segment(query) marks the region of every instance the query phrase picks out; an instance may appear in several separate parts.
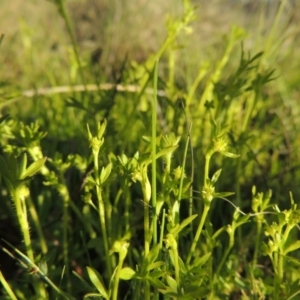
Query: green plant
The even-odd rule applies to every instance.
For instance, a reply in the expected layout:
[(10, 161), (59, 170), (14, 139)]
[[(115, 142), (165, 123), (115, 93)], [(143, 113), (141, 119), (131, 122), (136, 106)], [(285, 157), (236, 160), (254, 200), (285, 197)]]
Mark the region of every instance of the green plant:
[[(188, 40), (195, 38), (196, 8), (188, 1), (182, 1), (180, 14), (168, 17), (166, 38), (154, 53), (143, 63), (125, 61), (120, 68), (116, 67), (115, 82), (106, 82), (113, 74), (95, 75), (94, 65), (89, 65), (75, 36), (65, 1), (54, 1), (60, 16), (64, 20), (71, 45), (67, 45), (70, 60), (59, 76), (55, 75), (55, 60), (49, 67), (44, 78), (39, 78), (34, 71), (20, 86), (31, 80), (36, 90), (20, 92), (18, 82), (0, 82), (1, 109), (0, 130), (0, 195), (1, 207), (0, 216), (1, 252), (20, 264), (12, 268), (4, 265), (0, 275), (0, 281), (4, 288), (0, 297), (15, 299), (86, 299), (94, 297), (108, 299), (265, 299), (295, 299), (299, 293), (298, 213), (297, 202), (299, 195), (295, 182), (300, 178), (298, 169), (297, 138), (297, 106), (286, 100), (286, 107), (281, 100), (297, 93), (294, 79), (283, 84), (283, 64), (277, 63), (274, 57), (288, 57), (291, 53), (284, 52), (286, 31), (276, 40), (277, 32), (286, 21), (287, 1), (282, 1), (274, 19), (273, 27), (249, 49), (253, 31), (234, 25), (224, 40), (217, 42), (217, 46), (206, 48), (210, 55), (203, 55), (197, 62), (197, 51), (190, 52)], [(31, 28), (25, 21), (22, 33), (27, 59), (33, 60), (24, 66), (24, 72), (30, 71), (38, 47), (26, 30)], [(290, 207), (286, 202), (286, 190), (294, 190), (290, 195)], [(51, 82), (52, 87), (42, 88), (43, 80)], [(6, 40), (1, 37), (1, 50)], [(12, 238), (19, 230), (22, 235)]]

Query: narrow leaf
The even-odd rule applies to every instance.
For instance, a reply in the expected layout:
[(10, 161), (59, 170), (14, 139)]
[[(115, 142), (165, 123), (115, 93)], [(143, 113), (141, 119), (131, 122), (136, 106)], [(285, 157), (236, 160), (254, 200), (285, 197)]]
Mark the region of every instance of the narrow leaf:
[(46, 157), (38, 160), (31, 164), (27, 169), (22, 175), (20, 179), (24, 179), (28, 177), (31, 177), (41, 169), (45, 162), (46, 162), (47, 158)]
[(112, 169), (112, 163), (109, 163), (107, 166), (102, 168), (100, 176), (100, 183), (102, 184), (106, 181), (110, 174)]
[(148, 271), (158, 268), (166, 263), (162, 262), (164, 261), (157, 261), (149, 265), (147, 269)]
[(216, 171), (212, 177), (211, 182), (213, 185), (216, 183), (222, 171), (222, 169), (218, 169), (220, 170)]
[(19, 168), (15, 156), (11, 154), (12, 155), (9, 155), (6, 161), (7, 161), (9, 168), (10, 176), (11, 180), (13, 183), (20, 178), (17, 177), (17, 176)]
[(290, 245), (284, 250), (284, 254), (286, 254), (290, 252), (294, 251), (300, 248), (300, 242), (299, 240), (295, 242)]
[[(159, 244), (156, 244), (151, 250), (148, 254), (146, 260), (147, 258), (148, 266), (153, 263), (156, 259), (159, 253)], [(148, 270), (148, 267), (147, 268)]]
[(236, 158), (240, 156), (240, 155), (232, 153), (225, 151), (220, 152), (225, 156), (231, 158)]
[(1, 34), (0, 39), (0, 46), (2, 42), (4, 37), (4, 34)]
[(233, 192), (222, 192), (220, 193), (214, 193), (214, 198), (222, 198), (230, 196), (236, 194)]
[(0, 155), (0, 172), (3, 178), (4, 176), (6, 179), (10, 179), (10, 174), (8, 165), (6, 161), (2, 155)]
[(82, 299), (93, 298), (93, 300), (97, 299), (97, 298), (101, 300), (103, 297), (101, 294), (93, 293), (89, 293), (83, 296), (85, 297)]
[[(7, 114), (3, 116), (0, 118), (0, 124), (6, 119), (9, 117), (9, 114)], [(0, 42), (1, 44), (1, 39)]]
[(161, 289), (165, 289), (166, 287), (161, 281), (155, 278), (149, 276), (148, 278), (147, 276), (147, 280), (153, 287)]
[(105, 299), (109, 299), (108, 293), (107, 292), (104, 286), (103, 281), (101, 276), (96, 270), (92, 268), (87, 266), (87, 270), (89, 277), (91, 281), (92, 282), (99, 292)]
[(176, 280), (171, 277), (172, 276), (167, 275), (166, 278), (167, 282), (169, 286), (172, 290), (173, 292), (177, 293), (178, 291), (177, 292), (178, 286)]
[(191, 223), (197, 216), (197, 214), (196, 214), (194, 215), (193, 215), (189, 217), (184, 220), (183, 221), (180, 225), (180, 230), (178, 231), (180, 231), (185, 227)]
[(200, 258), (195, 260), (194, 265), (195, 266), (200, 267), (204, 265), (208, 260), (211, 256), (211, 252), (205, 254)]
[(124, 267), (126, 268), (121, 269), (120, 274), (120, 278), (124, 280), (129, 280), (137, 273), (134, 270), (128, 267)]

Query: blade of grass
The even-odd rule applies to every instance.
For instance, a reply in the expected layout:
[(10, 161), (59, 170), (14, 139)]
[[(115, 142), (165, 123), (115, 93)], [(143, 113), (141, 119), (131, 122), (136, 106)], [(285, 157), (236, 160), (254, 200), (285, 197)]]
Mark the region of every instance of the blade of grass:
[[(152, 145), (152, 158), (153, 156), (152, 163), (152, 204), (154, 211), (155, 212), (156, 212), (156, 158), (155, 160), (156, 154), (156, 139), (157, 117), (157, 92), (158, 70), (158, 62), (157, 60), (154, 69), (154, 83), (153, 88), (154, 92), (152, 108), (152, 137), (151, 141)], [(157, 216), (154, 212), (153, 217), (153, 223), (152, 221), (153, 226), (152, 230), (153, 240), (153, 244), (156, 245), (157, 243)]]
[(2, 284), (5, 290), (9, 296), (10, 296), (11, 300), (18, 300), (18, 299), (15, 295), (13, 291), (3, 275), (1, 271), (0, 272), (0, 281)]

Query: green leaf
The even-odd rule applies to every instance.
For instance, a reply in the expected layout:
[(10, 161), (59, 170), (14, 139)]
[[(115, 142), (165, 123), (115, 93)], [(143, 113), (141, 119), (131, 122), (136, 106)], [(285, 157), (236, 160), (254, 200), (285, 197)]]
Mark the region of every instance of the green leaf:
[(102, 300), (100, 299), (103, 299), (103, 296), (101, 294), (93, 293), (89, 293), (83, 296), (85, 297), (82, 299), (93, 298), (93, 300), (98, 298), (98, 299)]
[(66, 106), (67, 107), (71, 107), (86, 111), (87, 112), (91, 114), (93, 113), (87, 109), (82, 103), (73, 97), (69, 97), (71, 98), (65, 100)]
[(98, 185), (97, 184), (95, 180), (91, 174), (90, 176), (88, 176), (86, 180), (94, 185)]
[(11, 179), (10, 172), (8, 165), (6, 161), (2, 155), (0, 155), (0, 172), (3, 178), (5, 178), (9, 180)]
[(184, 226), (185, 227), (194, 220), (197, 216), (197, 214), (193, 215), (189, 217), (184, 220), (183, 221), (180, 225), (178, 224), (175, 226), (170, 230), (170, 234), (175, 235), (173, 236), (177, 236), (179, 232), (183, 230)]
[[(9, 117), (9, 114), (7, 114), (5, 115), (0, 118), (0, 124), (6, 119)], [(1, 43), (1, 37), (0, 39), (0, 43)], [(2, 37), (4, 35), (0, 36)]]
[(188, 287), (185, 292), (186, 296), (189, 297), (194, 297), (191, 299), (203, 299), (208, 296), (211, 291), (208, 288), (204, 287), (195, 286), (191, 287)]
[[(168, 154), (172, 154), (178, 147), (179, 146), (172, 146), (163, 149), (157, 153), (156, 154), (155, 159), (157, 159)], [(152, 158), (151, 153), (146, 153), (141, 157), (140, 164), (141, 165), (147, 166), (152, 162)]]
[(249, 58), (249, 63), (252, 63), (253, 62), (263, 55), (265, 53), (262, 51), (260, 52), (259, 52), (250, 59)]
[(9, 168), (9, 169), (11, 180), (13, 184), (19, 179), (21, 178), (17, 177), (19, 168), (15, 156), (11, 154), (8, 158), (7, 161)]
[(156, 268), (158, 268), (166, 263), (162, 261), (157, 261), (149, 265), (147, 269), (148, 271), (152, 270)]
[(187, 272), (187, 270), (185, 264), (182, 259), (178, 256), (178, 260), (180, 271), (181, 273), (186, 274)]
[(300, 248), (300, 242), (299, 240), (291, 244), (286, 248), (285, 247), (283, 254), (284, 252), (284, 255), (288, 253), (296, 250)]
[(108, 120), (104, 119), (102, 124), (100, 123), (98, 124), (97, 137), (99, 140), (102, 139), (103, 135), (107, 125), (107, 121)]
[(225, 151), (220, 152), (225, 156), (231, 158), (236, 158), (240, 156), (240, 155), (232, 153)]
[(97, 289), (102, 296), (103, 297), (106, 299), (110, 299), (109, 298), (108, 294), (104, 286), (103, 281), (101, 276), (96, 270), (92, 268), (87, 266), (87, 270), (89, 277), (91, 281)]
[(161, 282), (162, 281), (155, 278), (148, 276), (146, 277), (148, 278), (146, 278), (149, 283), (154, 287), (160, 289), (164, 289), (167, 287)]
[(137, 273), (134, 270), (128, 267), (124, 267), (126, 268), (121, 269), (120, 274), (120, 278), (124, 280), (129, 280)]
[(178, 289), (177, 291), (178, 287), (177, 283), (175, 279), (168, 275), (166, 277), (167, 282), (169, 286), (172, 290), (173, 292), (177, 293), (178, 291)]
[(0, 39), (0, 46), (2, 42), (4, 37), (4, 34), (1, 34)]
[(172, 153), (178, 148), (178, 145), (174, 145), (176, 146), (171, 146), (163, 149), (157, 153), (155, 158), (157, 159), (162, 156)]
[(212, 177), (211, 182), (214, 186), (217, 181), (222, 171), (222, 169), (218, 169), (220, 170), (216, 171)]
[(178, 296), (177, 291), (175, 294), (173, 291), (170, 287), (166, 286), (166, 287), (163, 288), (165, 289), (158, 289), (160, 293), (164, 294), (165, 295), (176, 297)]
[(148, 144), (152, 143), (151, 142), (151, 137), (147, 136), (142, 136), (143, 141), (147, 143)]
[(88, 134), (89, 143), (92, 139), (93, 137), (93, 136), (90, 131), (89, 125), (87, 124), (86, 123)]
[(230, 196), (236, 194), (233, 192), (223, 192), (219, 193), (215, 193), (213, 194), (214, 198), (222, 198)]
[(125, 167), (127, 165), (128, 161), (128, 159), (126, 155), (124, 154), (120, 155), (122, 156), (117, 156), (118, 159), (122, 166)]
[(194, 215), (193, 215), (183, 220), (184, 221), (180, 224), (179, 231), (179, 232), (185, 227), (191, 223), (197, 216), (197, 214), (196, 214)]
[(210, 252), (203, 255), (203, 256), (195, 260), (194, 264), (193, 265), (193, 266), (198, 267), (200, 267), (204, 265), (208, 260), (211, 256), (212, 253)]
[(38, 160), (31, 164), (27, 169), (22, 175), (20, 179), (24, 179), (30, 177), (31, 177), (40, 170), (43, 166), (47, 159), (46, 157)]
[(110, 174), (112, 169), (112, 163), (109, 163), (107, 166), (102, 168), (100, 176), (100, 183), (102, 184), (106, 181)]
[(250, 222), (249, 217), (250, 219), (250, 215), (245, 215), (241, 217), (240, 217), (236, 223), (235, 228), (236, 228), (246, 223)]
[[(159, 248), (160, 250), (159, 244), (156, 244), (150, 251), (147, 256), (146, 259), (149, 267), (149, 265), (151, 265), (156, 259), (159, 253)], [(147, 268), (148, 271), (148, 266)]]
[[(164, 271), (157, 269), (150, 273), (150, 276), (153, 278), (158, 278), (162, 277), (165, 273)], [(165, 264), (164, 261), (163, 264)]]

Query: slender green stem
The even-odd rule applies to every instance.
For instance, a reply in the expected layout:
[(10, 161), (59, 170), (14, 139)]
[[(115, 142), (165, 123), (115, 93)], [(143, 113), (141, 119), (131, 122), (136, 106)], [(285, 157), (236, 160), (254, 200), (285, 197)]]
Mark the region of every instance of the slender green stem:
[(280, 280), (279, 279), (279, 273), (278, 275), (279, 267), (278, 258), (279, 254), (277, 250), (273, 255), (273, 264), (275, 272), (274, 277), (274, 295), (273, 293), (274, 300), (278, 300)]
[(191, 247), (186, 261), (187, 265), (189, 265), (193, 254), (194, 254), (195, 249), (199, 240), (201, 232), (202, 232), (203, 226), (210, 208), (210, 205), (205, 204), (204, 206), (204, 210), (196, 233)]
[(280, 5), (278, 10), (274, 21), (272, 25), (270, 33), (268, 37), (265, 45), (264, 58), (265, 60), (267, 55), (271, 55), (268, 53), (272, 53), (272, 51), (270, 51), (271, 48), (274, 44), (274, 34), (277, 33), (278, 33), (278, 26), (280, 19), (280, 18), (284, 11), (284, 9), (286, 6), (287, 0), (282, 0), (284, 1), (280, 1)]
[(96, 185), (96, 192), (98, 203), (98, 208), (100, 223), (101, 228), (104, 247), (106, 264), (108, 273), (108, 278), (110, 278), (112, 274), (112, 268), (111, 261), (109, 253), (109, 240), (108, 242), (106, 223), (105, 214), (106, 210), (105, 209), (105, 204), (102, 197), (102, 191), (100, 186), (99, 175), (99, 173), (98, 154), (94, 154), (94, 169)]
[(146, 201), (148, 200), (144, 197), (144, 236), (145, 234), (144, 241), (144, 256), (146, 257), (148, 254), (150, 250), (150, 249), (149, 234), (150, 236), (149, 227), (150, 222), (149, 215), (149, 205)]
[[(240, 180), (238, 180), (242, 171), (242, 159), (240, 158), (244, 156), (242, 154), (241, 157), (237, 158), (237, 165), (235, 174), (236, 182), (235, 186), (236, 202), (238, 207), (241, 207), (241, 185)], [(242, 243), (242, 231), (240, 227), (238, 228), (237, 229), (237, 236), (238, 244), (241, 245)]]
[(205, 188), (207, 184), (206, 180), (209, 178), (209, 170), (210, 160), (213, 153), (211, 150), (208, 150), (208, 151), (205, 156), (205, 161), (204, 178), (203, 187)]
[[(179, 189), (178, 198), (179, 204), (181, 199), (182, 193), (183, 183), (184, 177), (184, 173), (186, 162), (188, 148), (189, 146), (190, 136), (188, 136), (187, 139), (186, 143), (185, 148), (183, 159), (182, 166), (182, 173), (181, 175)], [(177, 224), (180, 222), (176, 223)], [(180, 209), (180, 206), (179, 207)]]
[(219, 62), (215, 70), (210, 77), (203, 93), (198, 105), (200, 113), (203, 114), (204, 107), (203, 103), (207, 100), (213, 99), (212, 95), (216, 81), (217, 83), (223, 70), (228, 61), (234, 45), (236, 41), (235, 37), (231, 36), (224, 53), (222, 58)]
[(168, 66), (168, 85), (169, 95), (172, 95), (174, 90), (174, 86), (175, 72), (175, 52), (171, 49), (170, 51), (169, 49)]
[(174, 206), (177, 207), (177, 211), (175, 211), (174, 225), (176, 226), (180, 222), (179, 218), (180, 212), (180, 202), (182, 194), (183, 182), (184, 177), (184, 173), (186, 162), (187, 153), (189, 144), (189, 135), (186, 142), (185, 148), (182, 165), (182, 171), (180, 179), (179, 189), (177, 201), (178, 203), (178, 205)]
[(191, 104), (197, 88), (199, 84), (204, 77), (207, 73), (210, 65), (208, 62), (204, 62), (198, 72), (198, 74), (191, 87), (190, 87), (188, 95), (186, 99), (186, 104), (188, 108)]
[(30, 213), (31, 216), (36, 228), (39, 239), (40, 246), (43, 254), (46, 254), (48, 251), (48, 247), (46, 241), (41, 225), (36, 209), (32, 201), (31, 197), (28, 197), (27, 200), (28, 205)]
[[(287, 241), (290, 231), (294, 227), (288, 224), (283, 235), (281, 245), (279, 245), (278, 253), (277, 251), (275, 255), (274, 253), (274, 257), (276, 257), (276, 261), (275, 278), (275, 287), (274, 291), (276, 295), (276, 297), (278, 297), (280, 288), (283, 278), (284, 257), (283, 249), (282, 248), (282, 244), (284, 244), (286, 240)], [(275, 268), (275, 263), (274, 266)]]
[[(144, 284), (144, 290), (145, 288), (144, 293), (144, 298), (142, 299), (149, 300), (150, 300), (150, 285), (148, 281), (145, 281)], [(140, 299), (139, 297), (136, 299)]]
[(172, 251), (173, 251), (174, 261), (175, 276), (177, 284), (180, 290), (180, 270), (178, 256), (178, 250), (177, 248), (173, 248)]
[[(66, 271), (68, 281), (67, 284), (67, 289), (69, 293), (71, 288), (71, 283), (69, 279), (69, 269), (70, 271), (69, 262), (69, 251), (68, 246), (69, 248), (68, 234), (69, 214), (69, 193), (67, 188), (65, 184), (64, 183), (60, 183), (58, 186), (58, 190), (63, 201), (63, 254), (65, 269), (65, 273)], [(61, 182), (65, 181), (61, 175), (60, 178), (60, 182)]]
[(229, 235), (229, 243), (225, 252), (223, 255), (222, 259), (218, 266), (215, 276), (216, 281), (217, 280), (219, 276), (221, 270), (231, 250), (234, 244), (234, 231), (232, 231)]
[(120, 277), (121, 272), (125, 257), (123, 258), (121, 254), (119, 260), (119, 261), (116, 272), (114, 280), (113, 295), (112, 299), (115, 300), (119, 299), (118, 298), (118, 292)]
[(105, 250), (105, 254), (108, 271), (109, 277), (110, 277), (112, 273), (112, 269), (111, 262), (109, 254), (109, 245), (108, 241), (106, 225), (105, 214), (105, 204), (103, 200), (102, 195), (101, 188), (97, 186), (96, 189), (97, 196), (98, 200), (98, 205), (100, 221), (102, 232), (104, 246)]
[[(25, 261), (25, 263), (29, 269), (34, 270), (34, 273), (38, 275), (40, 278), (41, 279), (53, 288), (57, 293), (61, 295), (66, 299), (74, 299), (69, 295), (68, 295), (61, 290), (48, 278), (46, 274), (42, 272), (38, 266), (25, 255), (20, 251), (7, 242), (6, 242), (10, 247), (14, 249), (17, 254), (21, 257), (20, 262), (21, 260), (23, 264)], [(36, 294), (41, 294), (39, 293), (44, 292), (41, 299), (47, 299), (45, 291), (41, 290), (41, 287), (42, 288), (41, 285), (37, 286), (39, 288), (37, 291), (38, 293)], [(37, 282), (37, 284), (41, 283), (42, 282)], [(37, 278), (36, 278), (34, 279), (39, 279)]]
[(124, 215), (125, 219), (125, 231), (127, 232), (129, 230), (130, 226), (130, 214), (129, 210), (130, 206), (130, 198), (128, 186), (128, 179), (125, 179), (125, 181), (123, 185), (123, 193), (125, 200), (125, 211)]
[[(189, 264), (198, 242), (207, 216), (210, 208), (210, 204), (211, 202), (204, 198), (204, 209), (198, 226), (197, 231), (193, 240), (191, 248), (188, 255), (186, 263)], [(209, 177), (209, 170), (210, 160), (213, 153), (214, 153), (212, 149), (209, 149), (206, 154), (205, 157), (205, 161), (204, 178), (203, 189), (205, 189), (207, 185), (207, 180)]]
[(26, 249), (26, 253), (28, 257), (31, 261), (34, 261), (34, 256), (31, 242), (30, 233), (30, 229), (27, 216), (26, 206), (25, 202), (25, 198), (20, 192), (20, 190), (21, 189), (17, 188), (12, 191), (12, 197), (14, 201), (16, 210), (17, 217), (20, 225), (23, 236)]
[[(151, 188), (150, 183), (147, 176), (147, 169), (144, 165), (142, 172), (142, 176), (143, 178), (141, 183), (142, 187), (143, 194), (144, 208), (144, 258), (146, 259), (147, 255), (148, 255), (150, 250), (151, 232), (150, 226), (149, 209), (149, 203), (151, 196)], [(144, 299), (149, 300), (150, 300), (150, 285), (149, 283), (146, 279), (144, 282)]]
[[(261, 216), (258, 216), (257, 219), (257, 228), (255, 240), (255, 246), (253, 258), (253, 262), (252, 263), (254, 268), (256, 266), (258, 254), (259, 249), (261, 245), (260, 244), (261, 237), (262, 223), (263, 219), (262, 221)], [(239, 242), (241, 242), (240, 240)]]
[[(192, 216), (193, 212), (193, 192), (194, 172), (194, 156), (193, 143), (191, 138), (192, 122), (189, 123), (186, 111), (185, 110), (183, 106), (183, 112), (185, 117), (189, 143), (190, 150), (191, 168), (190, 180), (191, 180), (190, 192), (189, 203), (189, 216)], [(194, 234), (193, 225), (191, 222), (190, 227), (190, 237), (192, 241)], [(186, 159), (184, 157), (184, 162), (183, 171), (185, 168), (185, 163)], [(184, 156), (186, 157), (187, 153), (187, 148)], [(182, 183), (183, 181), (183, 177), (181, 181)]]
[(157, 225), (156, 204), (156, 158), (155, 160), (156, 154), (156, 138), (157, 116), (157, 92), (158, 70), (158, 61), (156, 61), (154, 71), (154, 88), (153, 86), (154, 92), (152, 108), (152, 140), (151, 138), (152, 144), (152, 205), (154, 213), (153, 214), (152, 220), (153, 228), (152, 226), (153, 244), (156, 245), (157, 243)]
[(67, 30), (71, 40), (77, 64), (79, 69), (79, 73), (83, 84), (86, 90), (86, 84), (82, 66), (79, 55), (77, 47), (77, 43), (76, 43), (72, 28), (71, 22), (67, 13), (64, 2), (65, 1), (59, 0), (57, 2), (57, 4), (59, 12), (64, 20), (66, 25)]
[[(23, 236), (26, 249), (26, 252), (27, 256), (30, 260), (30, 261), (34, 262), (34, 257), (31, 240), (30, 235), (30, 229), (27, 216), (27, 212), (25, 200), (24, 189), (28, 189), (24, 186), (23, 187), (19, 187), (11, 191), (11, 194), (15, 204), (17, 216), (21, 229)], [(37, 295), (40, 297), (45, 298), (46, 296), (46, 292), (41, 282), (34, 281), (33, 284), (35, 290)]]
[(159, 240), (160, 249), (162, 249), (163, 238), (164, 234), (165, 218), (165, 209), (163, 209), (162, 214), (161, 228), (160, 235), (160, 242)]
[(281, 249), (280, 248), (278, 255), (278, 272), (277, 270), (278, 276), (278, 287), (279, 289), (283, 278), (283, 259), (284, 257)]
[(0, 281), (2, 284), (4, 289), (7, 293), (11, 300), (18, 300), (18, 299), (15, 295), (9, 284), (6, 280), (1, 271), (0, 272)]

